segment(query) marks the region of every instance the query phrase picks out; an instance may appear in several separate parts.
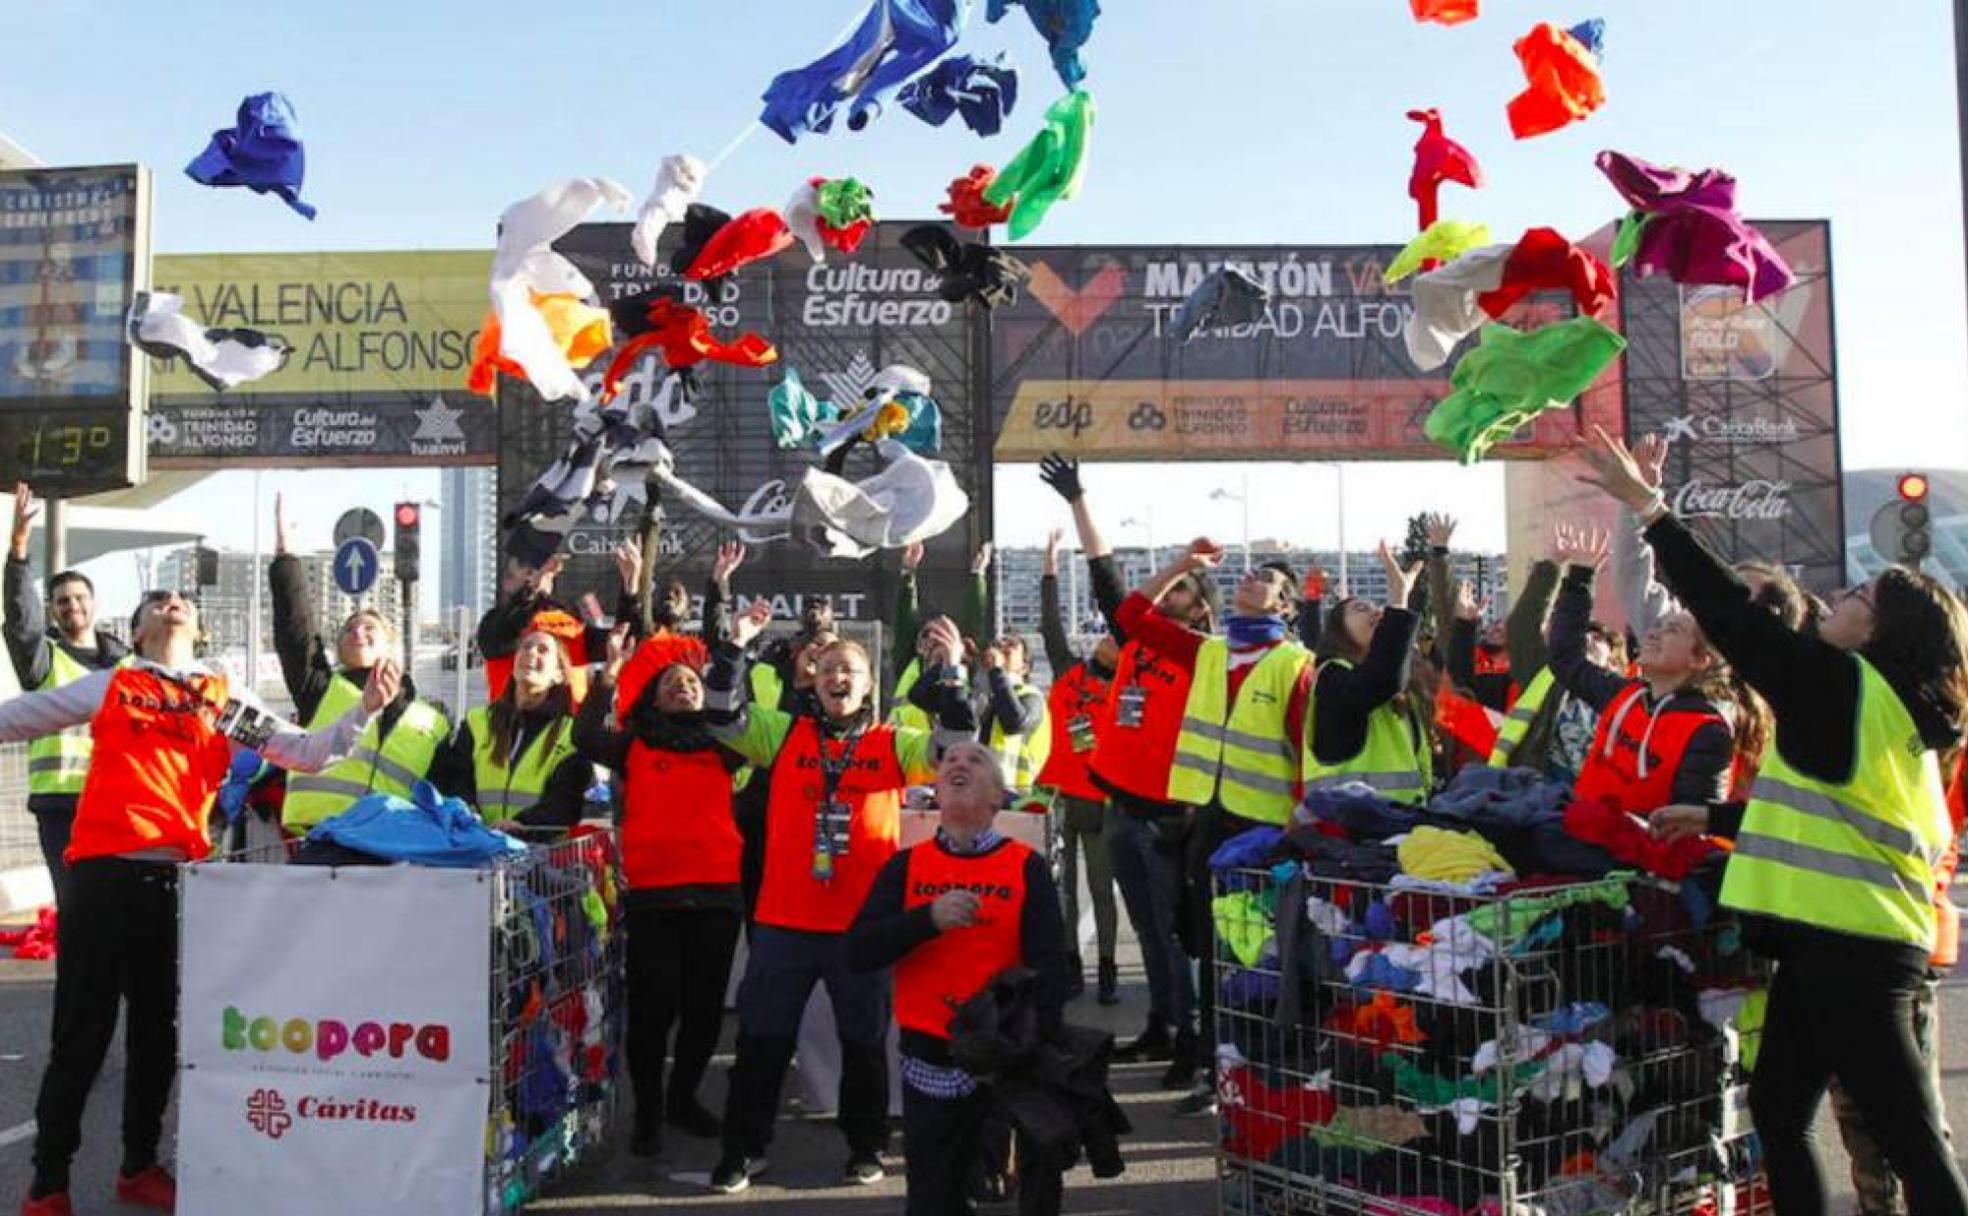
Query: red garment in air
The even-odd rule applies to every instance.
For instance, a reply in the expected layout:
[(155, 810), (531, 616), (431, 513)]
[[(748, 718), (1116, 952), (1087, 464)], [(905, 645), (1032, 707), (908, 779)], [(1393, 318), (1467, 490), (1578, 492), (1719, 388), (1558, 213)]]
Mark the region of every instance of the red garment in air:
[(1002, 206), (991, 204), (984, 197), (984, 192), (995, 179), (997, 172), (992, 166), (980, 164), (973, 167), (967, 175), (953, 180), (948, 189), (948, 200), (939, 205), (939, 211), (951, 216), (953, 222), (961, 227), (980, 229), (1004, 223), (1008, 220), (1015, 200), (1009, 200)]
[(1456, 182), (1471, 188), (1480, 188), (1484, 182), (1480, 166), (1472, 154), (1460, 144), (1445, 136), (1439, 111), (1432, 109), (1409, 111), (1408, 118), (1424, 125), (1424, 132), (1414, 146), (1414, 163), (1408, 191), (1418, 206), (1419, 230), (1424, 231), (1439, 219), (1438, 194), (1443, 182)]
[(1604, 104), (1605, 94), (1595, 54), (1572, 33), (1551, 23), (1542, 21), (1514, 45), (1528, 83), (1526, 90), (1508, 102), (1507, 113), (1514, 136), (1521, 140), (1554, 131), (1589, 116)]
[(684, 273), (684, 278), (695, 281), (722, 278), (751, 263), (773, 257), (793, 244), (795, 238), (781, 215), (771, 208), (756, 208), (736, 216), (712, 235)]
[(1538, 291), (1569, 290), (1581, 315), (1597, 315), (1614, 299), (1617, 289), (1614, 274), (1600, 258), (1572, 243), (1551, 227), (1527, 229), (1506, 261), (1499, 287), (1478, 296), (1478, 305), (1492, 317), (1499, 317), (1525, 296)]
[(740, 366), (762, 367), (778, 361), (777, 348), (756, 332), (746, 332), (726, 342), (711, 333), (708, 320), (700, 311), (680, 305), (668, 297), (659, 297), (650, 304), (647, 315), (649, 328), (630, 339), (618, 352), (604, 375), (601, 399), (606, 404), (618, 393), (620, 381), (650, 349), (660, 350), (670, 371), (682, 370), (708, 360)]
[(1432, 22), (1446, 26), (1451, 26), (1474, 19), (1479, 15), (1479, 0), (1411, 0), (1412, 12), (1417, 22)]
[(1224, 1149), (1228, 1154), (1257, 1162), (1267, 1162), (1278, 1149), (1298, 1139), (1306, 1128), (1329, 1124), (1337, 1113), (1337, 1102), (1329, 1090), (1299, 1085), (1273, 1089), (1249, 1064), (1241, 1064), (1220, 1073), (1217, 1085), (1219, 1104), (1225, 1128)]
[(873, 221), (865, 219), (857, 220), (844, 227), (834, 227), (823, 218), (816, 220), (815, 226), (823, 242), (835, 250), (845, 253), (855, 253), (873, 227)]

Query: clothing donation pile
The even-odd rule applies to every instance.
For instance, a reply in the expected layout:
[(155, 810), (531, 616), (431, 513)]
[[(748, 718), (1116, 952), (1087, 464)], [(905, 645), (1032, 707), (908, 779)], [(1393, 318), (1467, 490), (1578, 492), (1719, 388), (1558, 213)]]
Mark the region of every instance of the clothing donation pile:
[(1574, 804), (1566, 787), (1527, 770), (1470, 768), (1424, 808), (1393, 804), (1363, 785), (1311, 791), (1290, 828), (1255, 828), (1225, 842), (1212, 857), (1219, 999), (1216, 1044), (1226, 1211), (1256, 1212), (1300, 1190), (1365, 1210), (1574, 1215), (1669, 1204), (1731, 1212), (1753, 1187), (1761, 1159), (1741, 1108), (1760, 1033), (1765, 981), (1734, 922), (1713, 913), (1714, 861), (1650, 851), (1622, 833), (1605, 832), (1598, 807)]

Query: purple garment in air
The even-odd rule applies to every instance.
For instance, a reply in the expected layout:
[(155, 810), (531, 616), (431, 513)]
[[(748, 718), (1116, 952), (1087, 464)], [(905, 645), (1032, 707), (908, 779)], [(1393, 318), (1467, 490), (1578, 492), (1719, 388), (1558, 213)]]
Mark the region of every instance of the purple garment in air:
[(1598, 156), (1597, 165), (1630, 206), (1645, 217), (1633, 263), (1637, 275), (1663, 274), (1678, 283), (1742, 288), (1751, 303), (1783, 291), (1793, 283), (1795, 275), (1767, 239), (1740, 217), (1735, 208), (1735, 178), (1713, 168), (1697, 173), (1662, 167), (1618, 152), (1606, 151)]
[(186, 167), (186, 174), (199, 183), (216, 187), (245, 186), (257, 193), (274, 193), (304, 217), (313, 220), (317, 209), (299, 198), (305, 171), (305, 157), (298, 122), (291, 103), (281, 93), (269, 92), (246, 97), (238, 108), (235, 128), (214, 132), (205, 150)]

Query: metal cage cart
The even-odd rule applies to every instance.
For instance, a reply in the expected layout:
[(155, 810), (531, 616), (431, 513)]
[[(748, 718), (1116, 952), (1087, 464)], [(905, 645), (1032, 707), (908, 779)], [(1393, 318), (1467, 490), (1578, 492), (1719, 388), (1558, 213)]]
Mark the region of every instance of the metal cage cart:
[(1220, 872), (1214, 890), (1221, 1211), (1232, 1214), (1345, 1212), (1373, 1216), (1587, 1216), (1607, 1212), (1738, 1214), (1768, 1210), (1758, 1148), (1747, 1118), (1746, 1081), (1758, 1048), (1766, 975), (1744, 950), (1735, 923), (1712, 915), (1700, 894), (1629, 874), (1479, 897), (1402, 879), (1381, 885), (1320, 876), (1289, 860), (1274, 869)]
[(585, 833), (474, 869), (430, 869), (414, 866), (288, 864), (295, 843), (265, 840), (186, 868), (180, 898), (187, 933), (179, 1020), (187, 1029), (180, 1092), (180, 1183), (205, 1212), (290, 1210), (323, 1216), (398, 1210), (413, 1196), (443, 1192), (449, 1209), (507, 1216), (608, 1151), (618, 1125), (625, 1035), (624, 942), (618, 846), (613, 831), (584, 829)]
[(620, 1118), (625, 1020), (624, 959), (618, 852), (613, 832), (600, 832), (537, 848), (495, 870), (491, 1011), (495, 1079), (488, 1122), (486, 1213), (510, 1214), (596, 1154), (605, 1152)]

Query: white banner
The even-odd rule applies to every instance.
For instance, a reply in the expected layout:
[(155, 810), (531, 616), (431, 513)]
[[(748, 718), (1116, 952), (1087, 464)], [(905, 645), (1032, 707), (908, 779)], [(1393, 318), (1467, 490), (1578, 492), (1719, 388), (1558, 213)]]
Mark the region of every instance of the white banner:
[(183, 885), (179, 1166), (180, 1210), (208, 1216), (353, 1216), (392, 1211), (482, 1212), (484, 1159), (490, 1090), (489, 987), (492, 882), (484, 873), (396, 867), (354, 868), (215, 864), (186, 868)]

